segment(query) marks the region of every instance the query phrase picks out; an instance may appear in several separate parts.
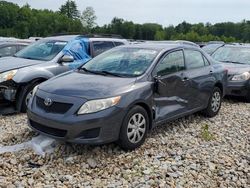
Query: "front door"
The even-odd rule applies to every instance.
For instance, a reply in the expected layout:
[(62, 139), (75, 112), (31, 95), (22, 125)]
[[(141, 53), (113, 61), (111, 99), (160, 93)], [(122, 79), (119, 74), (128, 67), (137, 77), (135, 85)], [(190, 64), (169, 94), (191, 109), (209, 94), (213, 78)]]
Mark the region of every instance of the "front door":
[(157, 65), (153, 73), (157, 78), (156, 79), (157, 82), (154, 96), (155, 112), (155, 117), (157, 122), (164, 120), (166, 120), (181, 114), (187, 112), (190, 100), (189, 90), (190, 83), (188, 79), (186, 79), (186, 74), (185, 67), (183, 50), (179, 50), (168, 53), (164, 56)]

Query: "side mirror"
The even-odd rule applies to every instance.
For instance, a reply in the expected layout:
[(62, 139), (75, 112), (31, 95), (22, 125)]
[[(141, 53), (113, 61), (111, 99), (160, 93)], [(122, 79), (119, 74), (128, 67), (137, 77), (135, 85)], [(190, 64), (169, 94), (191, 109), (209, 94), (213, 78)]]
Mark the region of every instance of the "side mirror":
[(74, 61), (74, 57), (70, 55), (65, 55), (61, 58), (60, 62), (63, 63), (70, 63)]

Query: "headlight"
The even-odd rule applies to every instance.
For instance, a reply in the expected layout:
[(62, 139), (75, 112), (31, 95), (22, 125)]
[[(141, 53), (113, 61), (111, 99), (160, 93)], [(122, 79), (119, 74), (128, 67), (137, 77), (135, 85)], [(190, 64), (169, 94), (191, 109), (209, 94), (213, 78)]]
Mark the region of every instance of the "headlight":
[(34, 97), (38, 89), (39, 85), (38, 85), (36, 86), (35, 86), (32, 92), (32, 97)]
[(14, 77), (17, 72), (17, 70), (10, 70), (12, 71), (8, 71), (0, 74), (0, 83), (6, 81), (10, 80)]
[(233, 76), (232, 81), (245, 81), (249, 79), (250, 79), (250, 73), (249, 72), (246, 72), (242, 73), (243, 74)]
[(116, 97), (104, 99), (93, 100), (89, 101), (82, 105), (77, 114), (79, 115), (82, 114), (87, 114), (97, 112), (111, 107), (119, 103), (119, 102), (121, 98), (122, 97), (118, 96)]

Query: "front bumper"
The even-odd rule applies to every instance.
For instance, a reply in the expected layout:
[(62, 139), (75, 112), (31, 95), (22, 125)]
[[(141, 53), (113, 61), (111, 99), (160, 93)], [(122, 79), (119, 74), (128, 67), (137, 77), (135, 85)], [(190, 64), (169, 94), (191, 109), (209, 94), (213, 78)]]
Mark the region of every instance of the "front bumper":
[[(28, 115), (28, 123), (31, 128), (37, 132), (59, 140), (76, 143), (87, 144), (103, 144), (112, 142), (118, 140), (121, 125), (126, 112), (122, 109), (117, 107), (112, 107), (108, 109), (95, 113), (91, 114), (80, 115), (76, 115), (76, 109), (79, 109), (79, 104), (80, 106), (83, 104), (80, 99), (74, 102), (73, 107), (67, 113), (63, 114), (59, 114), (47, 113), (37, 107), (36, 102), (36, 97), (34, 97), (31, 104), (29, 104), (27, 113)], [(71, 102), (73, 101), (69, 97), (65, 97), (64, 101), (70, 100)], [(54, 99), (59, 96), (51, 95), (49, 96)]]
[(226, 94), (230, 96), (235, 96), (246, 97), (250, 95), (250, 81), (248, 80), (249, 81), (237, 82), (229, 81), (228, 84)]

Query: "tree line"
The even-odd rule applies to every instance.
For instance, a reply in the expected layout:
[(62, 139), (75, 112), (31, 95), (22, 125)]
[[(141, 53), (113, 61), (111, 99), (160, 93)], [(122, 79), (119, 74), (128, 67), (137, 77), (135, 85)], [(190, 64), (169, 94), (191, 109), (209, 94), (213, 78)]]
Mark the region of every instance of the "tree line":
[(110, 23), (103, 26), (99, 26), (95, 23), (96, 19), (95, 12), (92, 7), (88, 7), (81, 13), (77, 8), (76, 3), (72, 0), (67, 0), (65, 4), (62, 5), (58, 11), (44, 10), (39, 10), (31, 8), (27, 3), (25, 6), (20, 7), (16, 4), (4, 1), (0, 1), (0, 36), (27, 38), (31, 36), (44, 37), (60, 33), (78, 33), (113, 34), (117, 34), (129, 39), (144, 40), (187, 40), (197, 42), (217, 40), (221, 40), (227, 42), (250, 42), (250, 21), (242, 20), (244, 21), (238, 23), (228, 22), (214, 24), (206, 23), (191, 24), (184, 21), (176, 26), (171, 25), (167, 27), (163, 27), (161, 24), (153, 23), (137, 24), (131, 21), (127, 21), (121, 18), (115, 17)]

